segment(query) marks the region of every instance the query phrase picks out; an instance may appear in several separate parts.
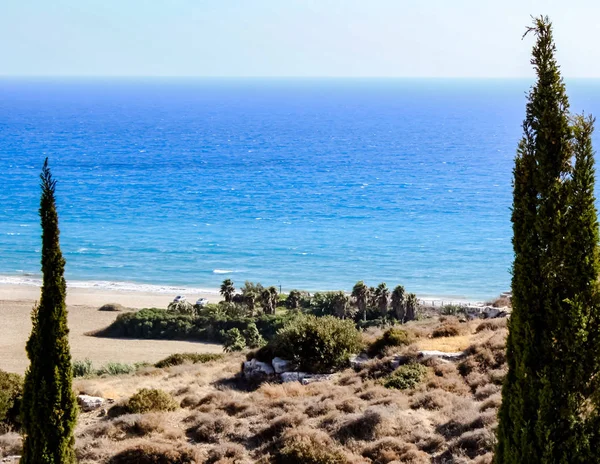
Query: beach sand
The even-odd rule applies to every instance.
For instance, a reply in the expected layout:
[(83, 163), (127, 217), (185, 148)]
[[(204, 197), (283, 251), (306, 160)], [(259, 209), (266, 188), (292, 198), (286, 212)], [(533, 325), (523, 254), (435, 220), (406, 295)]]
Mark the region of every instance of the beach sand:
[[(160, 340), (141, 340), (100, 338), (84, 335), (88, 332), (100, 329), (109, 325), (120, 312), (97, 311), (99, 307), (108, 303), (118, 303), (127, 308), (137, 309), (147, 307), (166, 308), (174, 296), (162, 293), (114, 291), (103, 289), (69, 288), (67, 292), (67, 303), (69, 314), (70, 342), (73, 360), (90, 359), (97, 368), (108, 362), (119, 362), (130, 363), (143, 361), (153, 363), (173, 353), (180, 352), (222, 352), (221, 345), (195, 342)], [(25, 344), (30, 335), (31, 327), (30, 312), (35, 302), (40, 298), (40, 287), (20, 285), (0, 285), (0, 320), (2, 326), (0, 340), (0, 369), (12, 372), (23, 373), (29, 364), (25, 350)], [(219, 299), (215, 292), (214, 293), (187, 295), (190, 300), (203, 297), (212, 302)]]

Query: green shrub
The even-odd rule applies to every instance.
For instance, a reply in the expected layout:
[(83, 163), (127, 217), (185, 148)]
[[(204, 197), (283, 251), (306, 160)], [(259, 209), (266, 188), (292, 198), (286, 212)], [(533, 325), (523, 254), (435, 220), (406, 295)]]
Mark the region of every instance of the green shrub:
[(173, 313), (162, 309), (143, 309), (139, 311), (120, 314), (110, 326), (93, 334), (100, 337), (156, 339), (193, 340), (221, 343), (224, 341), (224, 332), (236, 327), (241, 332), (245, 331), (251, 323), (255, 324), (261, 336), (267, 340), (271, 340), (277, 331), (283, 327), (295, 315), (286, 313), (274, 315), (262, 315), (253, 318), (242, 316), (230, 317), (225, 311), (217, 310), (218, 305), (207, 305), (211, 308), (203, 308), (197, 316)]
[(195, 315), (196, 311), (195, 307), (190, 302), (186, 301), (179, 301), (177, 302), (171, 302), (168, 306), (168, 311), (179, 314), (186, 315)]
[(225, 334), (223, 336), (224, 339), (223, 343), (224, 351), (228, 352), (241, 351), (246, 347), (246, 340), (239, 330), (237, 328), (233, 328), (223, 333)]
[(163, 368), (180, 365), (187, 363), (195, 364), (200, 363), (205, 363), (222, 359), (224, 355), (215, 353), (177, 353), (171, 355), (155, 364), (155, 367), (159, 368)]
[(258, 330), (256, 324), (252, 322), (248, 324), (248, 326), (244, 332), (244, 336), (246, 341), (246, 345), (251, 348), (259, 348), (265, 345), (266, 342)]
[(74, 361), (72, 366), (73, 370), (73, 377), (88, 377), (93, 375), (94, 373), (92, 361), (87, 358), (81, 361), (79, 360)]
[(358, 352), (362, 349), (362, 339), (352, 320), (343, 320), (332, 316), (318, 317), (310, 315), (301, 315), (291, 321), (278, 332), (272, 343), (273, 351), (276, 355), (288, 360), (295, 364), (298, 368), (305, 372), (324, 373), (347, 366), (351, 355)]
[(129, 399), (126, 405), (126, 409), (131, 413), (144, 413), (156, 411), (173, 411), (178, 408), (178, 404), (171, 395), (159, 389), (141, 389)]
[(23, 387), (23, 379), (19, 374), (9, 373), (0, 370), (0, 428), (2, 423), (16, 427), (19, 425), (19, 411)]
[(384, 334), (374, 342), (373, 342), (369, 348), (369, 356), (379, 356), (383, 354), (386, 348), (391, 347), (407, 346), (413, 341), (413, 337), (407, 331), (397, 328), (390, 328), (384, 332)]
[(137, 369), (136, 365), (114, 362), (109, 362), (100, 368), (96, 371), (96, 375), (121, 375), (134, 373)]
[(458, 305), (448, 304), (441, 307), (440, 314), (444, 316), (457, 316), (461, 314), (465, 314), (465, 308), (462, 307)]
[(427, 368), (421, 364), (411, 363), (399, 367), (386, 378), (383, 383), (386, 388), (403, 389), (407, 389), (415, 387), (423, 378), (427, 372)]

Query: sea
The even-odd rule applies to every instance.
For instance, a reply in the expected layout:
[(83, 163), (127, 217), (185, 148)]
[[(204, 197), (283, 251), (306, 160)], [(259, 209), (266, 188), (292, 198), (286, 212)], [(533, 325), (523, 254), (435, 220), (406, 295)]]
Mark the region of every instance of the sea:
[[(360, 79), (2, 78), (0, 86), (0, 283), (29, 285), (40, 282), (39, 174), (46, 156), (57, 183), (56, 193), (67, 280), (71, 286), (169, 292), (216, 291), (223, 279), (231, 278), (238, 287), (248, 280), (287, 290), (350, 290), (355, 282), (398, 284), (424, 298), (486, 300), (510, 289), (512, 254), (510, 213), (512, 169), (526, 104), (526, 94), (533, 80), (405, 79)], [(572, 111), (600, 114), (600, 80), (566, 80)], [(600, 147), (598, 131), (593, 142)]]

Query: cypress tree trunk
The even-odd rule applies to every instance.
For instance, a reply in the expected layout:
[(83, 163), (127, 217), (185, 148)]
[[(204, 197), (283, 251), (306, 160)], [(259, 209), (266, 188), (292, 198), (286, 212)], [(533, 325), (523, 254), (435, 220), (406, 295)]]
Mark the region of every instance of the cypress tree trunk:
[(64, 276), (65, 261), (60, 250), (58, 220), (54, 196), (55, 182), (52, 178), (46, 158), (41, 176), (41, 184), (42, 192), (39, 212), (41, 217), (42, 235), (42, 264), (43, 282), (40, 303), (32, 314), (33, 328), (26, 347), (30, 363), (25, 380), (22, 406), (24, 439), (24, 445), (21, 463), (30, 464), (66, 464), (76, 462), (74, 450), (74, 438), (73, 431), (76, 423), (77, 409), (75, 398), (72, 388), (72, 368), (68, 338), (67, 313), (65, 301), (66, 287)]
[(556, 61), (551, 25), (547, 18), (538, 18), (530, 29), (537, 37), (532, 60), (537, 76), (537, 82), (530, 92), (523, 126), (524, 135), (519, 145), (515, 162), (513, 188), (513, 244), (515, 255), (512, 284), (513, 306), (507, 342), (508, 373), (503, 388), (503, 400), (499, 414), (498, 441), (495, 459), (496, 464), (547, 463), (583, 463), (600, 462), (592, 445), (593, 439), (590, 426), (597, 418), (592, 382), (598, 374), (597, 351), (589, 335), (598, 331), (598, 321), (595, 315), (598, 273), (598, 228), (593, 192), (594, 178), (591, 136), (592, 121), (579, 118), (571, 127), (566, 92)]

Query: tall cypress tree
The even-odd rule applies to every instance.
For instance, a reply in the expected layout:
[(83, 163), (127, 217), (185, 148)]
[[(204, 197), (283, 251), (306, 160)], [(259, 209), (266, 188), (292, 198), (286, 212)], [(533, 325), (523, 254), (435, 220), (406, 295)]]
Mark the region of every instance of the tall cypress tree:
[(77, 408), (72, 387), (72, 373), (71, 358), (68, 340), (67, 313), (65, 300), (66, 292), (66, 283), (64, 277), (65, 261), (60, 250), (59, 239), (58, 217), (55, 202), (55, 185), (46, 158), (41, 175), (41, 186), (42, 192), (39, 212), (41, 217), (42, 237), (42, 257), (41, 261), (43, 277), (40, 303), (32, 313), (33, 328), (26, 347), (30, 363), (25, 379), (22, 407), (24, 434), (25, 438), (21, 463), (30, 464), (66, 464), (75, 462), (74, 443), (74, 430), (77, 414)]
[(593, 120), (580, 117), (573, 122), (569, 114), (565, 87), (557, 65), (551, 24), (547, 17), (539, 17), (528, 31), (537, 35), (531, 61), (537, 74), (537, 82), (529, 93), (525, 120), (523, 124), (524, 135), (518, 147), (514, 170), (512, 214), (514, 258), (512, 283), (513, 305), (507, 342), (508, 373), (503, 388), (503, 401), (499, 413), (498, 442), (495, 459), (496, 464), (549, 463), (581, 463), (600, 462), (594, 450), (595, 433), (590, 425), (598, 422), (593, 383), (598, 373), (597, 350), (590, 335), (598, 331), (598, 321), (595, 315), (598, 274), (598, 228), (594, 199), (594, 162), (591, 140)]

